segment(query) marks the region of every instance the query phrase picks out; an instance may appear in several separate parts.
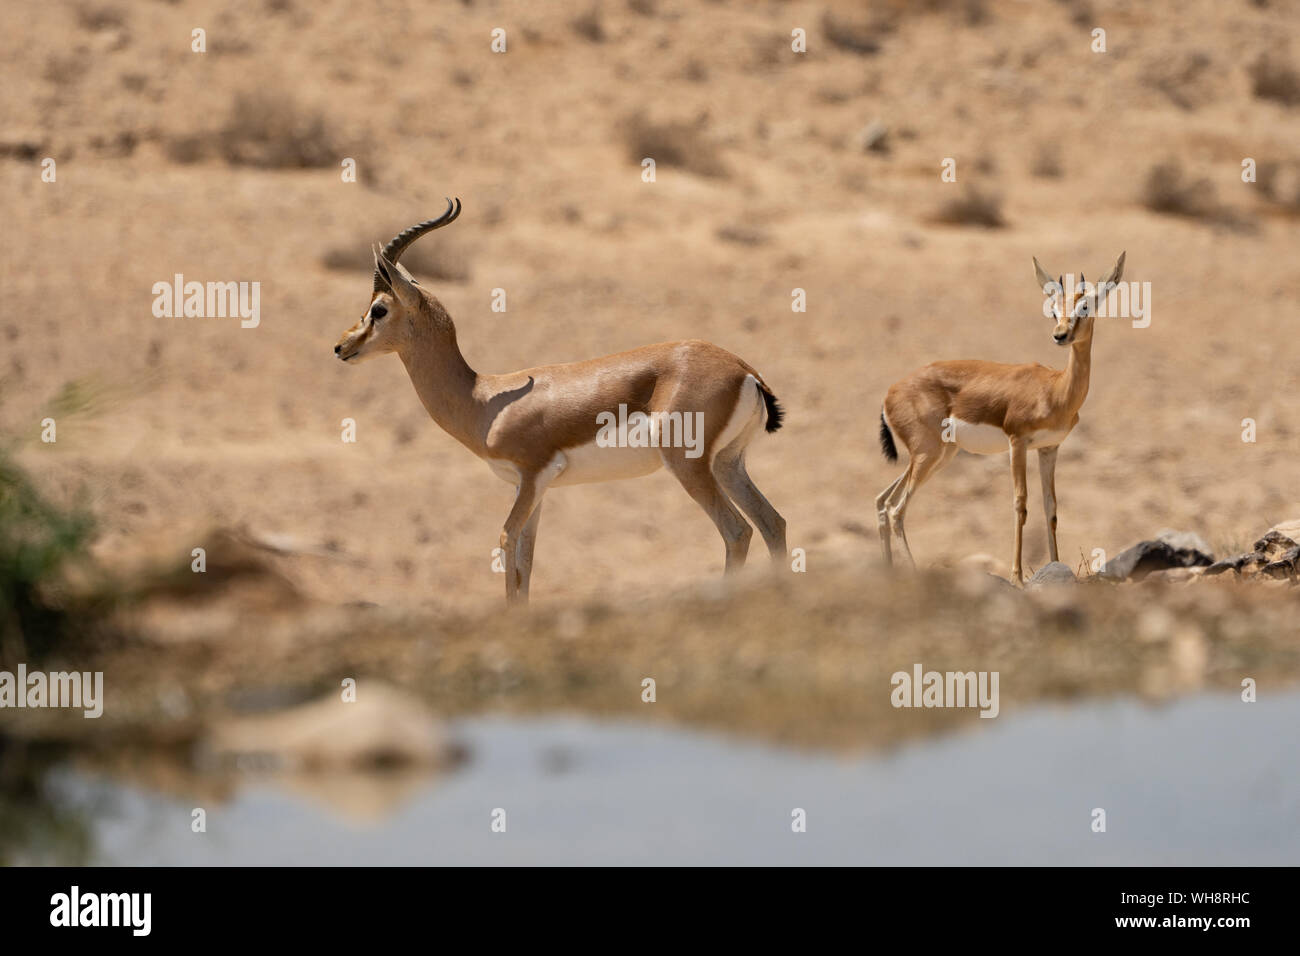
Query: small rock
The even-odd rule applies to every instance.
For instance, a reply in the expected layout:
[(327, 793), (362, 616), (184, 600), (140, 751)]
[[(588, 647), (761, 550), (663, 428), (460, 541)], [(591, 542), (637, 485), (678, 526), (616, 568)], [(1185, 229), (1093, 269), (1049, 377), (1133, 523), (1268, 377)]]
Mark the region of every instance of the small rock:
[(1112, 580), (1140, 580), (1154, 571), (1176, 568), (1213, 565), (1215, 559), (1203, 539), (1193, 533), (1165, 531), (1156, 539), (1143, 541), (1118, 555), (1106, 563), (1099, 576)]
[(1300, 570), (1300, 545), (1288, 550), (1277, 559), (1265, 565), (1260, 572), (1264, 576), (1274, 578), (1294, 578)]
[(1275, 529), (1271, 529), (1262, 538), (1255, 542), (1254, 547), (1255, 552), (1263, 555), (1270, 560), (1275, 560), (1285, 553), (1297, 546), (1297, 541), (1279, 532)]
[(888, 128), (882, 121), (874, 120), (865, 127), (859, 136), (862, 150), (879, 153), (889, 153)]
[(1025, 587), (1031, 590), (1037, 590), (1044, 587), (1073, 584), (1077, 582), (1076, 577), (1068, 565), (1058, 561), (1053, 561), (1039, 569), (1031, 578)]
[(1179, 531), (1168, 529), (1160, 531), (1155, 540), (1163, 542), (1176, 550), (1183, 551), (1198, 551), (1212, 557), (1212, 548), (1202, 537), (1193, 532)]
[(1240, 573), (1246, 568), (1266, 563), (1267, 559), (1262, 555), (1255, 552), (1245, 552), (1230, 558), (1226, 558), (1218, 561), (1205, 569), (1205, 575), (1217, 575), (1229, 570)]
[(1281, 534), (1300, 543), (1300, 518), (1296, 518), (1288, 521), (1278, 523), (1268, 530)]

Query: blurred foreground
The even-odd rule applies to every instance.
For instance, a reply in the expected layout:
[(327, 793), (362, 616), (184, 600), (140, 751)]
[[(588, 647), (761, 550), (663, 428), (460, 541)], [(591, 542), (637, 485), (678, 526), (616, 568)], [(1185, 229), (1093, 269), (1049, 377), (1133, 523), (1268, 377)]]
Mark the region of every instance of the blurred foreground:
[[(94, 721), (65, 710), (9, 711), (0, 744), (10, 820), (3, 858), (140, 862), (1275, 862), (1294, 857), (1295, 769), (1284, 757), (1297, 713), (1296, 589), (1286, 582), (1233, 577), (1114, 584), (1096, 580), (1026, 592), (976, 570), (893, 575), (869, 568), (711, 585), (659, 599), (535, 611), (531, 615), (423, 616), (396, 609), (316, 606), (298, 601), (269, 609), (259, 581), (237, 585), (219, 608), (165, 597), (122, 614), (137, 627), (98, 647), (68, 650), (78, 669), (105, 672), (105, 714)], [(895, 708), (890, 675), (917, 666), (936, 671), (997, 671), (1001, 680), (997, 719), (982, 719), (974, 708)], [(1107, 842), (1089, 842), (1088, 813), (1096, 806), (1121, 816)], [(494, 809), (506, 808), (518, 841), (487, 844)], [(809, 812), (808, 842), (788, 846), (793, 808)], [(189, 832), (194, 807), (207, 812), (207, 836)], [(1257, 683), (1259, 703), (1240, 699), (1246, 678)], [(355, 680), (356, 703), (344, 703), (348, 680)]]

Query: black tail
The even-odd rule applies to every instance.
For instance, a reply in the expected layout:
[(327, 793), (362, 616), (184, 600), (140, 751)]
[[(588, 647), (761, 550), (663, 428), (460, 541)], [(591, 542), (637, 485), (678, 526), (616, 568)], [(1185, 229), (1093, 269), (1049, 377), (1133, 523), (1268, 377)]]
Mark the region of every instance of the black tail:
[(765, 428), (767, 432), (771, 433), (781, 429), (784, 417), (784, 410), (779, 404), (775, 395), (760, 383), (759, 387), (766, 405), (767, 419)]
[(886, 422), (883, 410), (882, 410), (880, 419), (881, 423), (880, 428), (880, 441), (883, 454), (887, 460), (894, 462), (898, 460), (898, 453), (890, 430)]

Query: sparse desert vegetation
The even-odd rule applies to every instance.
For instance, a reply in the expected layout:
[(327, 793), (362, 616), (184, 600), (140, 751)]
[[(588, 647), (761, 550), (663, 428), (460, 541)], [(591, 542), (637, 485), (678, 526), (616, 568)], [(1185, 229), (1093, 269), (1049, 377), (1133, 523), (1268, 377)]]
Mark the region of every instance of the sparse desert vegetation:
[(1300, 74), (1289, 59), (1275, 52), (1268, 52), (1260, 55), (1250, 67), (1250, 76), (1254, 95), (1260, 98), (1276, 101), (1286, 106), (1300, 105)]
[(648, 118), (646, 114), (639, 112), (630, 116), (624, 121), (622, 129), (628, 157), (639, 164), (645, 158), (655, 159), (656, 166), (682, 169), (701, 176), (717, 179), (728, 177), (729, 171), (716, 145), (708, 138), (705, 122), (701, 119), (691, 122), (677, 120), (671, 121), (659, 121)]
[(933, 216), (935, 222), (950, 225), (970, 225), (988, 228), (999, 228), (1006, 225), (1002, 212), (1002, 200), (1000, 195), (988, 189), (976, 186), (966, 186), (954, 197), (942, 203)]
[(282, 169), (316, 168), (336, 165), (345, 151), (332, 122), (322, 108), (307, 108), (295, 101), (287, 91), (260, 88), (238, 92), (233, 99), (223, 122), (217, 129), (181, 134), (168, 140), (168, 155), (177, 162), (187, 163), (218, 157), (234, 165)]

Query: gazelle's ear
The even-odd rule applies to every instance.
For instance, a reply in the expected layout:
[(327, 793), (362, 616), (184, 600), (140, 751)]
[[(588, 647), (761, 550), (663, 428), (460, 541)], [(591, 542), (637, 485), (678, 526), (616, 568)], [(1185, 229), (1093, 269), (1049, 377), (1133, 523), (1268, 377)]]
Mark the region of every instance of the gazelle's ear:
[(377, 243), (372, 243), (372, 253), (374, 260), (374, 272), (373, 293), (376, 294), (383, 292), (392, 292), (390, 284), (380, 266), (380, 252), (381, 246)]
[(377, 247), (374, 252), (376, 273), (404, 307), (411, 308), (417, 307), (420, 299), (419, 293), (413, 285), (413, 281), (406, 271), (388, 260)]
[(1048, 290), (1046, 286), (1053, 285), (1058, 285), (1043, 268), (1035, 256), (1033, 259), (1035, 270), (1035, 274), (1040, 290), (1046, 294)]
[(1099, 289), (1107, 289), (1112, 284), (1117, 284), (1121, 279), (1123, 274), (1126, 251), (1120, 254), (1113, 268), (1110, 270), (1099, 284)]

